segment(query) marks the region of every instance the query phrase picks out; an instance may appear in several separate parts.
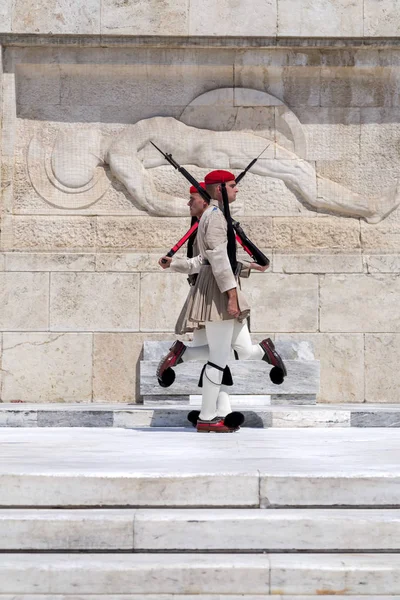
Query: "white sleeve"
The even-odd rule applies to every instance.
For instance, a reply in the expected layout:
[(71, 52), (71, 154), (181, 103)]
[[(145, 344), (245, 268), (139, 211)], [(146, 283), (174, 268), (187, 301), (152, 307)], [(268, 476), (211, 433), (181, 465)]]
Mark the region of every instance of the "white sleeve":
[(189, 274), (194, 274), (199, 272), (200, 268), (203, 263), (203, 259), (201, 255), (191, 258), (177, 257), (179, 258), (173, 258), (170, 265), (170, 270), (173, 272), (177, 272)]

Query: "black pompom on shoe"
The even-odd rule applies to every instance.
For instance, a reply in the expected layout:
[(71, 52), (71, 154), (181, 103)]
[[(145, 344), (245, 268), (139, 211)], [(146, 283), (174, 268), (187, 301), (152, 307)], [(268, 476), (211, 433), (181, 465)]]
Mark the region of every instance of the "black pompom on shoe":
[(169, 367), (163, 372), (161, 377), (158, 377), (158, 382), (160, 386), (165, 388), (169, 387), (174, 383), (175, 379), (175, 373), (173, 369)]
[(279, 367), (275, 366), (271, 370), (269, 374), (271, 380), (273, 384), (279, 385), (283, 383), (284, 379), (284, 374), (283, 370)]
[(197, 422), (200, 414), (200, 411), (196, 410), (193, 410), (189, 412), (187, 416), (188, 421), (195, 427), (197, 426)]
[(228, 427), (232, 429), (237, 429), (243, 424), (245, 419), (243, 414), (240, 412), (235, 411), (228, 414), (224, 419), (224, 424)]

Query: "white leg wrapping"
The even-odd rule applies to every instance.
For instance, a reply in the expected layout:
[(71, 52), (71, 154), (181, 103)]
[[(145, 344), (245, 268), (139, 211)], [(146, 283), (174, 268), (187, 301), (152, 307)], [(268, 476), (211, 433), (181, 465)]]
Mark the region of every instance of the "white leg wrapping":
[(264, 357), (264, 352), (259, 344), (252, 344), (250, 333), (248, 328), (247, 319), (241, 323), (235, 320), (234, 329), (232, 339), (232, 346), (237, 353), (240, 360), (260, 360)]
[(230, 402), (229, 389), (226, 385), (221, 385), (219, 395), (218, 395), (216, 411), (218, 416), (224, 417), (232, 411)]
[[(230, 356), (232, 337), (235, 320), (231, 320), (214, 322), (206, 322), (206, 332), (209, 349), (209, 361), (217, 365), (223, 369), (226, 365)], [(217, 403), (220, 391), (223, 374), (223, 372), (207, 364), (204, 372), (202, 394), (202, 403), (200, 419), (205, 420), (210, 420), (217, 416)]]
[(203, 329), (195, 329), (193, 336), (193, 340), (190, 344), (186, 344), (187, 348), (182, 357), (183, 362), (195, 361), (204, 362), (208, 361), (209, 351), (208, 343), (206, 335), (206, 331), (204, 327)]

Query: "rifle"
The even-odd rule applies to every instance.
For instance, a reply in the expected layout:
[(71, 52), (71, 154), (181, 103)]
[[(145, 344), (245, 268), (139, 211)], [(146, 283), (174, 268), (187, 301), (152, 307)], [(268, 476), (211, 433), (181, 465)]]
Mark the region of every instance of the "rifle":
[[(239, 222), (232, 220), (232, 224), (235, 231), (235, 235), (236, 239), (243, 248), (247, 254), (251, 256), (255, 262), (261, 266), (269, 266), (270, 262), (268, 258), (257, 248), (245, 234)], [(197, 190), (206, 202), (210, 203), (212, 198), (205, 189), (201, 187), (199, 183), (186, 169), (182, 167), (175, 161), (170, 153), (165, 153), (152, 142), (150, 143), (164, 156), (166, 160), (186, 178)], [(172, 257), (177, 252), (194, 233), (197, 229), (199, 223), (195, 222), (185, 234), (169, 251), (165, 256)], [(260, 154), (259, 156), (252, 160), (246, 168), (235, 179), (236, 183), (240, 182), (247, 172), (255, 163), (258, 159), (269, 146), (269, 144)]]

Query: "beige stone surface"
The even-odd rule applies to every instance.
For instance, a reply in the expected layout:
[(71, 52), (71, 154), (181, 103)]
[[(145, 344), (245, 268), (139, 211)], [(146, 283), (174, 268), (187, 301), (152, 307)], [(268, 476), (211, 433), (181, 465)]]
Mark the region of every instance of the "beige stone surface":
[(283, 254), (275, 253), (273, 257), (273, 271), (287, 273), (359, 273), (363, 272), (363, 264), (361, 252), (355, 253), (332, 253), (328, 251), (322, 252), (320, 251), (316, 253), (288, 254)]
[[(277, 11), (276, 0), (252, 0), (250, 11), (248, 4), (229, 0), (223, 0), (217, 3), (212, 0), (190, 0), (189, 35), (242, 36), (275, 36), (277, 32)], [(198, 16), (203, 14), (208, 16), (206, 21)]]
[(320, 76), (321, 88), (320, 102), (322, 107), (378, 107), (391, 106), (396, 96), (396, 83), (393, 79), (390, 70), (381, 66), (355, 67), (342, 66), (338, 67), (322, 67)]
[(5, 254), (0, 254), (0, 271), (6, 270), (5, 269)]
[(49, 64), (16, 64), (16, 96), (18, 106), (31, 105), (59, 105), (61, 92), (61, 66), (58, 64)]
[(287, 36), (350, 37), (361, 37), (363, 33), (363, 0), (318, 0), (318, 3), (313, 0), (278, 0), (278, 35)]
[(400, 254), (366, 254), (363, 258), (366, 269), (368, 273), (400, 273)]
[(389, 252), (392, 251), (398, 251), (400, 248), (400, 236), (399, 225), (396, 218), (396, 220), (385, 220), (379, 224), (373, 225), (363, 222), (361, 222), (361, 240), (363, 251), (377, 251), (381, 250)]
[(101, 33), (105, 35), (109, 34), (118, 35), (188, 35), (189, 0), (167, 0), (160, 5), (158, 0), (150, 0), (144, 3), (131, 0), (101, 0)]
[(318, 277), (310, 274), (300, 275), (263, 274), (253, 273), (249, 279), (243, 280), (242, 288), (250, 302), (252, 308), (251, 315), (251, 328), (253, 332), (262, 332), (266, 331), (273, 332), (309, 332), (316, 331), (318, 327)]
[(275, 217), (273, 223), (273, 233), (274, 247), (279, 250), (288, 249), (318, 248), (322, 249), (326, 248), (335, 249), (356, 249), (360, 247), (360, 228), (359, 221), (354, 219), (344, 219), (340, 217), (326, 216), (321, 216), (319, 219), (303, 217), (295, 219)]
[(262, 52), (249, 54), (240, 52), (235, 59), (235, 86), (260, 89), (271, 94), (289, 106), (295, 111), (297, 107), (308, 106), (320, 106), (320, 68), (305, 66), (279, 66), (271, 65), (271, 59), (268, 53)]
[(75, 34), (100, 34), (100, 0), (88, 0), (83, 3), (78, 2), (75, 0), (53, 0), (49, 3), (42, 4), (31, 0), (14, 0), (13, 7), (12, 29), (13, 33)]
[[(133, 403), (139, 401), (139, 362), (142, 355), (144, 340), (162, 340), (166, 338), (166, 334), (142, 333), (95, 333), (93, 343), (93, 402), (100, 403)], [(172, 342), (175, 338), (174, 334), (168, 334)]]
[(366, 401), (374, 403), (393, 403), (397, 404), (399, 401), (399, 395), (400, 373), (398, 368), (400, 355), (400, 335), (391, 333), (389, 334), (379, 333), (374, 334), (367, 334), (365, 337), (365, 373)]
[(3, 227), (1, 241), (3, 250), (32, 250), (38, 252), (42, 251), (67, 250), (82, 250), (89, 251), (95, 249), (96, 239), (95, 218), (85, 217), (75, 217), (61, 216), (57, 217), (37, 216), (32, 217), (26, 216), (7, 216), (2, 219)]
[(97, 246), (99, 250), (104, 249), (148, 249), (164, 247), (166, 252), (179, 240), (190, 227), (190, 221), (186, 218), (170, 218), (148, 217), (98, 217), (97, 222)]
[[(149, 271), (160, 272), (160, 266), (158, 265), (158, 261), (166, 252), (166, 248), (161, 248), (158, 252), (154, 251), (145, 253), (101, 253), (96, 255), (96, 271), (137, 272), (147, 272)], [(180, 253), (177, 255), (186, 255), (186, 253)]]
[(145, 332), (173, 332), (178, 317), (188, 293), (189, 289), (186, 278), (179, 273), (143, 273), (140, 278), (140, 331)]
[(12, 273), (0, 272), (0, 329), (8, 331), (24, 331), (47, 330), (49, 321), (48, 309), (49, 293), (49, 274), (45, 273), (32, 273), (28, 272), (20, 273)]
[(246, 217), (255, 216), (261, 217), (276, 216), (290, 216), (295, 217), (301, 215), (314, 216), (310, 209), (305, 206), (299, 194), (287, 187), (284, 182), (278, 179), (247, 174), (245, 180), (241, 184), (239, 189), (238, 200), (243, 200), (244, 206), (244, 214)]
[(4, 253), (5, 265), (5, 270), (10, 271), (95, 271), (95, 254), (83, 254), (71, 253), (67, 254), (59, 253), (36, 253), (14, 252)]
[(364, 334), (332, 334), (310, 333), (307, 334), (275, 334), (275, 341), (279, 346), (279, 342), (289, 342), (310, 341), (313, 347), (315, 358), (320, 361), (320, 388), (316, 402), (325, 404), (358, 403), (364, 402)]
[(91, 402), (92, 370), (92, 334), (72, 334), (27, 333), (3, 333), (4, 342), (2, 367), (3, 371), (2, 402), (17, 400), (36, 403), (55, 402)]
[(0, 33), (7, 33), (11, 32), (12, 22), (12, 12), (13, 0), (3, 0), (0, 4)]
[(400, 280), (397, 275), (387, 274), (361, 275), (353, 274), (345, 275), (328, 275), (320, 277), (320, 330), (324, 332), (400, 332), (400, 320), (398, 308), (398, 301), (400, 290)]
[(53, 273), (51, 277), (50, 298), (50, 327), (52, 331), (137, 331), (139, 327), (139, 276), (135, 274), (119, 273)]
[(400, 32), (400, 7), (397, 0), (379, 0), (379, 3), (374, 0), (364, 0), (364, 33), (365, 37), (372, 36), (382, 37), (387, 36), (399, 36)]
[(316, 107), (304, 108), (300, 107), (295, 111), (303, 127), (307, 140), (307, 151), (306, 158), (309, 160), (338, 160), (344, 158), (354, 158), (360, 155), (360, 133), (361, 129), (360, 122), (361, 116), (359, 108), (336, 107)]

